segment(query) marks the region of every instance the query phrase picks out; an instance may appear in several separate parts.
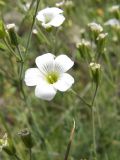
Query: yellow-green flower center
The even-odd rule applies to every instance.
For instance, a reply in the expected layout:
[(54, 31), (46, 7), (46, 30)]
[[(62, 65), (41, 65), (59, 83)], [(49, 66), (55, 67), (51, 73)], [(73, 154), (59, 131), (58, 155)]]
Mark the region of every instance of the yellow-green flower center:
[(52, 14), (44, 14), (45, 18), (45, 23), (48, 23), (52, 20), (53, 16)]
[(53, 84), (53, 83), (57, 82), (58, 78), (59, 78), (59, 74), (56, 72), (51, 72), (46, 75), (46, 79), (49, 84)]

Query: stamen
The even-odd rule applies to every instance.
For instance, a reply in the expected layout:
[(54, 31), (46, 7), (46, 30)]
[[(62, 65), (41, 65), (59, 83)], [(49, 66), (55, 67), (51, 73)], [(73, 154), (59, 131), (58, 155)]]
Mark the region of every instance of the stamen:
[(53, 83), (57, 82), (58, 78), (59, 78), (59, 74), (56, 72), (50, 72), (52, 73), (48, 73), (46, 76), (46, 79), (49, 84), (55, 84)]

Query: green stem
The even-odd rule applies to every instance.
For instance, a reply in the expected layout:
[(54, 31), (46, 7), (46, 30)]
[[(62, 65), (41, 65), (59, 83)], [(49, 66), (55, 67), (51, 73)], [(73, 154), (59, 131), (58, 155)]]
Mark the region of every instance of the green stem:
[(75, 91), (72, 89), (71, 88), (72, 93), (76, 95), (83, 103), (89, 107), (91, 107), (91, 105), (84, 100), (81, 96), (76, 93), (76, 91)]
[(56, 54), (57, 50), (57, 45), (58, 47), (57, 40), (59, 31), (60, 30), (56, 29), (54, 40), (52, 41), (54, 41), (53, 45), (54, 43), (53, 49), (53, 53)]
[(68, 160), (68, 158), (70, 151), (71, 145), (73, 140), (73, 136), (75, 131), (75, 120), (73, 126), (73, 127), (71, 131), (69, 142), (67, 146), (67, 149), (65, 155), (64, 160)]
[(48, 46), (50, 46), (51, 45), (44, 33), (41, 31), (40, 27), (37, 27), (38, 33), (39, 31), (38, 39), (40, 40), (39, 36), (44, 39)]
[(31, 147), (29, 150), (30, 160), (32, 160), (32, 152)]
[(12, 49), (7, 42), (6, 39), (3, 39), (4, 42), (7, 47), (10, 51), (12, 55), (14, 55), (20, 62), (20, 59)]
[(23, 62), (23, 57), (20, 49), (18, 45), (16, 47), (18, 51), (21, 61)]
[[(20, 56), (21, 61), (20, 72), (19, 76), (20, 84), (20, 89), (23, 95), (24, 99), (26, 99), (25, 93), (24, 92), (22, 78), (23, 72), (24, 68), (23, 70), (24, 66), (24, 60), (26, 59), (23, 59), (19, 46), (16, 46), (17, 49)], [(33, 19), (30, 31), (27, 42), (25, 53), (25, 58), (26, 58), (29, 46), (32, 34), (32, 32), (34, 25), (36, 16), (38, 9), (38, 5), (39, 7), (40, 0), (37, 0), (37, 3), (35, 13), (33, 17)]]
[(7, 132), (7, 133), (11, 138), (11, 133), (8, 127), (7, 122), (6, 122), (4, 117), (1, 111), (0, 112), (0, 119), (1, 125), (2, 123), (4, 127)]
[(37, 6), (36, 4), (35, 14), (33, 15), (33, 19), (30, 31), (28, 38), (28, 39), (25, 52), (25, 58), (26, 58), (29, 46), (32, 34), (32, 31), (34, 26), (35, 20), (37, 13), (40, 1), (41, 0), (37, 0)]
[(16, 153), (14, 156), (17, 160), (21, 160), (17, 155)]
[(21, 64), (20, 69), (19, 78), (20, 82), (22, 79), (23, 71), (24, 63), (23, 62), (19, 63)]
[(91, 106), (91, 108), (94, 104), (94, 103), (96, 96), (98, 88), (98, 85), (96, 84), (95, 90), (92, 101)]
[(94, 108), (94, 104), (97, 93), (98, 87), (98, 85), (96, 85), (95, 91), (93, 97), (91, 105), (91, 108), (92, 112), (91, 110), (92, 114), (92, 127), (93, 137), (93, 141), (94, 153), (97, 160), (97, 156), (96, 145), (96, 136), (95, 123), (95, 119)]

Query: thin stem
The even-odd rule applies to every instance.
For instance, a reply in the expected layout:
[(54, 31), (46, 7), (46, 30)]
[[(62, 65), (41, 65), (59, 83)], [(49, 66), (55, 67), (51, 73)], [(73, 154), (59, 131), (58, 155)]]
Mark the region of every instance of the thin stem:
[(21, 62), (20, 70), (19, 77), (20, 82), (22, 79), (23, 70), (24, 64), (25, 63)]
[(55, 35), (53, 42), (54, 41), (53, 45), (54, 43), (53, 49), (53, 53), (56, 54), (57, 50), (57, 45), (58, 47), (57, 41), (59, 30), (57, 29), (56, 28)]
[(70, 136), (69, 142), (67, 146), (67, 149), (65, 155), (64, 160), (68, 160), (68, 158), (71, 146), (73, 138), (73, 137), (75, 130), (75, 120), (73, 120), (73, 125)]
[(96, 96), (98, 88), (98, 85), (96, 85), (95, 90), (92, 101), (91, 106), (91, 108), (94, 104), (94, 103)]
[(25, 58), (26, 58), (29, 46), (32, 34), (32, 31), (34, 26), (35, 20), (37, 13), (40, 1), (41, 0), (37, 0), (37, 3), (35, 13), (33, 16), (33, 19), (30, 31), (28, 38), (28, 39), (25, 52)]
[[(37, 29), (39, 33), (39, 35), (37, 36), (39, 36), (44, 39), (48, 46), (49, 45), (50, 46), (51, 45), (44, 33), (41, 31), (40, 27), (37, 27)], [(37, 38), (41, 39), (39, 37)]]
[(29, 150), (30, 160), (32, 160), (32, 152), (31, 147)]
[(101, 130), (102, 126), (101, 119), (99, 111), (99, 108), (97, 104), (96, 107), (96, 108), (98, 120), (99, 127)]
[(93, 97), (91, 105), (92, 115), (92, 127), (93, 137), (93, 141), (94, 153), (97, 160), (97, 156), (96, 145), (96, 136), (95, 123), (95, 119), (94, 108), (94, 104), (97, 93), (98, 87), (98, 85), (96, 85), (95, 91)]
[[(24, 66), (24, 61), (25, 59), (23, 59), (19, 46), (16, 46), (17, 49), (20, 56), (21, 61), (20, 72), (19, 76), (20, 84), (20, 88), (23, 95), (24, 99), (26, 99), (25, 93), (24, 92), (22, 78)], [(37, 0), (37, 3), (35, 13), (33, 16), (33, 19), (30, 31), (27, 42), (25, 53), (25, 57), (26, 59), (26, 57), (28, 50), (31, 38), (32, 34), (32, 32), (34, 25), (36, 16), (38, 9), (38, 5), (39, 7), (40, 0)], [(32, 4), (31, 5), (32, 7)]]
[(20, 49), (18, 45), (16, 47), (18, 51), (21, 61), (20, 62), (20, 66), (19, 79), (19, 85), (21, 92), (23, 95), (23, 96), (25, 100), (25, 96), (23, 87), (23, 83), (22, 79), (24, 67), (24, 60)]
[(76, 91), (75, 91), (72, 89), (71, 88), (72, 93), (73, 93), (85, 104), (89, 107), (91, 107), (91, 105), (84, 100), (81, 96), (76, 93)]
[(20, 59), (12, 49), (7, 42), (6, 39), (3, 39), (4, 42), (7, 47), (14, 56), (19, 60), (20, 60)]
[(17, 49), (22, 62), (23, 62), (23, 57), (20, 49), (18, 45), (16, 47)]
[(17, 160), (21, 160), (17, 155), (16, 153), (14, 156)]

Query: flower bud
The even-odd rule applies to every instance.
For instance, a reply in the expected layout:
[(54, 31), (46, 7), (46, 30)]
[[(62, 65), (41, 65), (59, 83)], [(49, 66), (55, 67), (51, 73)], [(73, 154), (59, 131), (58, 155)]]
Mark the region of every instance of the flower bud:
[(118, 20), (120, 17), (120, 5), (115, 5), (109, 8), (109, 12), (112, 13)]
[(4, 150), (7, 154), (11, 156), (16, 154), (16, 150), (11, 139), (8, 138), (7, 134), (5, 134), (1, 140), (0, 138), (0, 150)]
[(67, 1), (63, 0), (63, 1), (56, 3), (56, 7), (64, 7), (68, 10), (66, 11), (73, 9), (75, 6), (73, 1), (71, 0)]
[(35, 29), (34, 28), (32, 33), (35, 35), (39, 34), (37, 33), (39, 32)]
[(101, 25), (94, 22), (90, 23), (89, 22), (88, 26), (92, 32), (96, 32), (99, 33), (103, 31), (103, 27)]
[(98, 85), (99, 84), (100, 76), (101, 65), (93, 62), (91, 62), (89, 66), (90, 68), (92, 78), (94, 82)]
[(6, 35), (6, 33), (4, 25), (2, 20), (0, 20), (0, 39), (3, 39)]
[(18, 46), (18, 40), (17, 35), (15, 29), (15, 24), (8, 24), (7, 26), (7, 30), (9, 34), (11, 42), (14, 46)]
[(68, 10), (73, 9), (74, 9), (75, 5), (73, 1), (71, 0), (67, 1), (66, 0), (65, 5), (66, 9), (70, 9)]
[(97, 38), (97, 47), (99, 51), (99, 52), (103, 53), (105, 46), (106, 40), (106, 36), (109, 34), (107, 33), (100, 33)]
[(89, 22), (88, 26), (90, 30), (93, 35), (94, 40), (96, 41), (97, 36), (103, 31), (103, 27), (101, 25), (94, 22), (90, 23)]
[(60, 7), (64, 6), (65, 2), (64, 0), (55, 4), (57, 6), (55, 7)]
[(77, 49), (78, 49), (80, 54), (83, 59), (90, 58), (90, 42), (83, 39), (82, 40), (81, 42), (76, 44)]
[(23, 130), (18, 133), (20, 136), (25, 146), (30, 149), (31, 148), (32, 148), (34, 144), (33, 141), (31, 134), (28, 130), (29, 129), (25, 129)]

